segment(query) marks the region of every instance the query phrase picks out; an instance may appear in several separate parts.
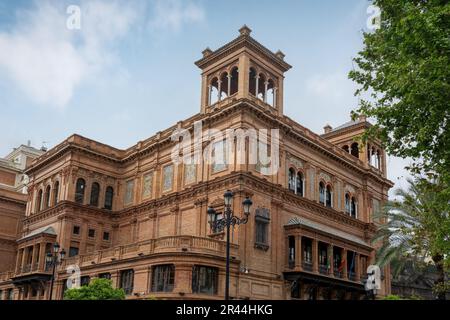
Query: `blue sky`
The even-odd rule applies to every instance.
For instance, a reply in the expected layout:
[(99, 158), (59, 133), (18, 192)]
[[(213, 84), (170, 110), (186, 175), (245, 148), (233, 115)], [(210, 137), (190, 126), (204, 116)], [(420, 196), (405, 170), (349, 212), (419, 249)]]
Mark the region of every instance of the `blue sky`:
[[(286, 54), (286, 61), (294, 67), (286, 73), (284, 94), (285, 114), (317, 133), (321, 133), (325, 124), (336, 126), (349, 120), (349, 112), (356, 107), (357, 100), (353, 95), (355, 86), (346, 76), (352, 65), (352, 59), (362, 47), (362, 30), (367, 31), (367, 7), (372, 3), (366, 0), (320, 1), (309, 0), (275, 1), (257, 0), (235, 1), (177, 0), (81, 1), (0, 1), (0, 112), (2, 123), (0, 130), (0, 155), (5, 155), (14, 147), (29, 140), (38, 148), (44, 140), (50, 148), (75, 132), (119, 148), (126, 148), (177, 122), (198, 112), (200, 107), (200, 71), (194, 64), (206, 46), (214, 49), (237, 37), (239, 28), (245, 23), (253, 30), (252, 36), (273, 51), (280, 49)], [(68, 6), (74, 4), (81, 7), (81, 30), (69, 30), (66, 26)], [(389, 158), (390, 179), (397, 183), (397, 177), (404, 175), (405, 160)]]

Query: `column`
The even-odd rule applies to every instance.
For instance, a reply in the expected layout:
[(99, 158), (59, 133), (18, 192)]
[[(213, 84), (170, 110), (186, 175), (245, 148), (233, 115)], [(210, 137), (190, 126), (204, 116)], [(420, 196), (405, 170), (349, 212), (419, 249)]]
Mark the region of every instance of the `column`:
[(359, 282), (360, 280), (360, 254), (355, 252), (355, 281)]
[(231, 79), (232, 77), (230, 73), (227, 77), (228, 79), (228, 85), (227, 92), (227, 96), (230, 96), (231, 88)]
[(295, 269), (302, 270), (301, 261), (301, 235), (297, 235), (299, 236), (296, 236), (295, 247)]
[(257, 74), (255, 78), (256, 78), (256, 85), (255, 92), (255, 96), (258, 97), (259, 81), (259, 75)]
[(221, 101), (221, 80), (218, 80), (218, 101)]
[(39, 262), (38, 270), (44, 270), (45, 268), (45, 261), (46, 259), (45, 254), (45, 250), (46, 244), (45, 242), (40, 244), (39, 257), (40, 257)]
[(36, 254), (37, 250), (36, 245), (33, 245), (32, 247), (31, 256), (32, 254), (31, 266), (30, 271), (33, 271), (35, 266), (36, 260)]
[(17, 274), (21, 272), (21, 268), (23, 259), (23, 248), (18, 250), (18, 254), (16, 260), (16, 264), (15, 273)]
[(277, 106), (277, 92), (278, 88), (276, 87), (274, 87), (273, 92), (273, 107), (276, 108)]
[(313, 268), (313, 272), (318, 272), (318, 240), (316, 239), (312, 239), (312, 250)]
[(19, 272), (22, 273), (23, 269), (25, 266), (25, 264), (27, 260), (27, 247), (25, 247), (21, 250), (23, 250), (22, 261)]
[(329, 273), (330, 275), (334, 275), (334, 258), (333, 254), (334, 252), (334, 248), (332, 244), (329, 244), (327, 249), (328, 261), (330, 267), (329, 269)]
[(265, 85), (263, 101), (266, 103), (267, 103), (267, 95), (268, 85), (268, 81), (265, 81), (264, 85)]
[(345, 265), (344, 263), (342, 271), (343, 273), (343, 277), (344, 279), (348, 279), (347, 266), (348, 263), (347, 258), (347, 249), (343, 248), (342, 251), (342, 257), (341, 261), (345, 261)]
[(208, 85), (208, 100), (207, 105), (209, 106), (211, 105), (212, 97), (211, 98), (212, 92), (212, 86), (210, 85)]

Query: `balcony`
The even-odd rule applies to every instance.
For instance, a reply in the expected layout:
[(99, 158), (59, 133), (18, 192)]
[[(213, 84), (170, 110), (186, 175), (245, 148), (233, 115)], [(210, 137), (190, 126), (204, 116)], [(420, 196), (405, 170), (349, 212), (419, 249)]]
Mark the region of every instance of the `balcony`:
[(320, 264), (319, 267), (319, 273), (326, 275), (327, 275), (331, 272), (329, 272), (329, 268), (328, 265)]
[(303, 270), (306, 271), (312, 272), (313, 270), (313, 263), (310, 261), (303, 261), (302, 266)]
[(334, 277), (339, 278), (343, 278), (343, 272), (335, 269), (334, 272)]
[[(184, 252), (214, 255), (221, 258), (225, 256), (226, 247), (226, 243), (223, 241), (207, 238), (191, 236), (170, 236), (160, 238), (147, 240), (143, 242), (115, 247), (69, 258), (63, 260), (61, 269), (76, 263), (79, 267), (89, 266), (93, 264), (98, 264), (140, 256), (147, 256), (162, 253), (169, 253), (178, 254)], [(238, 254), (238, 246), (231, 243), (230, 251), (230, 255), (237, 258)]]

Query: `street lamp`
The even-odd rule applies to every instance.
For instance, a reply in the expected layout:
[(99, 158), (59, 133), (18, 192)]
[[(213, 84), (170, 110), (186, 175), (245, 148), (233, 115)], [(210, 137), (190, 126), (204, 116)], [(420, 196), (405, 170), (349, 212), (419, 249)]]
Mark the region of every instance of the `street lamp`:
[(248, 218), (250, 214), (250, 209), (252, 202), (247, 196), (243, 202), (242, 202), (244, 214), (243, 219), (233, 215), (232, 206), (232, 201), (234, 195), (232, 191), (228, 190), (224, 194), (224, 213), (222, 219), (216, 219), (218, 214), (214, 208), (208, 206), (207, 213), (209, 217), (209, 221), (211, 228), (218, 231), (223, 231), (226, 227), (226, 269), (225, 292), (225, 300), (229, 300), (229, 294), (230, 262), (230, 226), (245, 224), (248, 222)]
[(64, 249), (60, 250), (59, 252), (60, 246), (56, 241), (53, 246), (53, 254), (52, 252), (48, 252), (46, 256), (46, 262), (47, 266), (52, 266), (51, 284), (50, 287), (49, 300), (52, 300), (52, 296), (54, 281), (55, 277), (56, 267), (59, 263), (61, 263), (64, 258), (66, 253)]

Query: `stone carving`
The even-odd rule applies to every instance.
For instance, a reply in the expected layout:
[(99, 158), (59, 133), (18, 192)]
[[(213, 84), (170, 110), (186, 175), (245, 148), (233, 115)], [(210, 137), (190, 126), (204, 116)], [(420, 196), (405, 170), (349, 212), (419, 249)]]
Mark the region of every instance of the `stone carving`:
[(323, 179), (326, 183), (330, 183), (331, 181), (331, 179), (329, 175), (323, 172), (322, 171), (319, 175), (319, 179)]
[(196, 182), (197, 166), (196, 164), (185, 164), (184, 167), (184, 183), (187, 184), (193, 183)]
[(288, 161), (289, 163), (294, 165), (297, 168), (303, 168), (304, 166), (302, 161), (296, 157), (292, 156), (293, 155), (288, 155)]
[(127, 204), (128, 204), (132, 203), (133, 199), (134, 189), (134, 180), (130, 180), (126, 182), (126, 186), (124, 203)]

